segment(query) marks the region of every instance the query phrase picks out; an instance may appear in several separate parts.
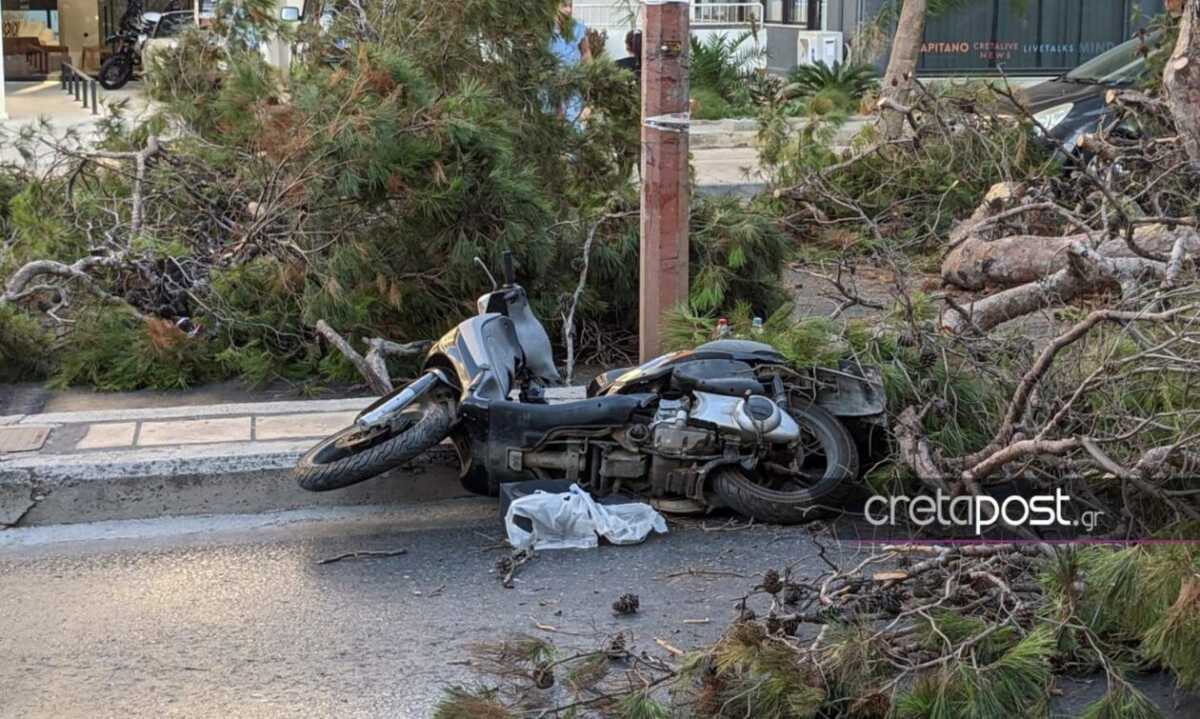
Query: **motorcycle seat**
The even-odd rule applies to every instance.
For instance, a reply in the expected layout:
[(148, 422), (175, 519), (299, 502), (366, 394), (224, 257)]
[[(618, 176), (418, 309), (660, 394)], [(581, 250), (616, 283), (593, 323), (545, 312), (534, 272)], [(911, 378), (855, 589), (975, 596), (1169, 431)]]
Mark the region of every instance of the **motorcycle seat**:
[(493, 402), (489, 408), (493, 430), (506, 426), (505, 434), (512, 432), (539, 434), (564, 427), (600, 427), (617, 426), (629, 422), (634, 412), (647, 404), (647, 395), (615, 395), (551, 404), (536, 404), (513, 402)]
[(744, 376), (705, 377), (688, 373), (684, 367), (676, 367), (672, 375), (672, 387), (678, 391), (687, 393), (700, 392), (730, 396), (744, 396), (748, 394), (764, 394), (763, 384), (752, 376)]

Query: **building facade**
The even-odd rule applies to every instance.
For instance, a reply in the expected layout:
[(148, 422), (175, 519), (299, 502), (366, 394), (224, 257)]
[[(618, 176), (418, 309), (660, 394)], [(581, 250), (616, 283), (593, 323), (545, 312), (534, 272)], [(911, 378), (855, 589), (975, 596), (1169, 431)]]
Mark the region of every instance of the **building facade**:
[[(1148, 18), (1164, 10), (1162, 0), (971, 0), (957, 9), (929, 20), (919, 70), (930, 75), (983, 75), (1004, 72), (1014, 75), (1054, 75), (1066, 71), (1129, 38)], [(702, 39), (708, 36), (752, 33), (751, 43), (761, 51), (762, 62), (771, 72), (784, 73), (799, 64), (822, 61), (829, 64), (847, 59), (883, 63), (887, 54), (866, 58), (856, 49), (856, 39), (867, 24), (873, 22), (888, 0), (745, 0), (738, 2), (691, 0), (693, 34)], [(0, 0), (2, 23), (0, 80), (42, 79), (55, 75), (64, 61), (88, 71), (97, 70), (103, 55), (103, 39), (116, 30), (127, 0)], [(575, 15), (584, 25), (607, 32), (609, 53), (618, 58), (624, 56), (624, 34), (638, 25), (639, 0), (575, 0)], [(188, 0), (145, 0), (147, 12), (187, 8)], [(4, 109), (4, 92), (0, 84), (0, 115)]]
[[(971, 0), (955, 10), (928, 20), (919, 70), (927, 75), (985, 75), (998, 74), (1050, 76), (1063, 73), (1128, 39), (1153, 16), (1164, 11), (1164, 0), (975, 0)], [(853, 51), (855, 33), (875, 16), (887, 0), (843, 0), (830, 9), (828, 20), (832, 29), (844, 30)]]

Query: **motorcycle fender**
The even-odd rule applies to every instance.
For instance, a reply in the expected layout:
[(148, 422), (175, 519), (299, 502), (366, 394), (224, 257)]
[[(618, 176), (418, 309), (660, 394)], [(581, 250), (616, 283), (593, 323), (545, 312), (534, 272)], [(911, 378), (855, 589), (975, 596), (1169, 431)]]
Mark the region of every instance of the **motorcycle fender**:
[(886, 409), (886, 400), (883, 388), (882, 375), (877, 367), (845, 367), (839, 371), (825, 370), (817, 370), (823, 381), (815, 403), (838, 418), (870, 418), (882, 416)]
[(432, 368), (415, 381), (388, 394), (374, 402), (357, 415), (356, 423), (360, 428), (365, 429), (385, 424), (421, 397), (440, 384), (452, 386), (449, 378), (444, 370)]

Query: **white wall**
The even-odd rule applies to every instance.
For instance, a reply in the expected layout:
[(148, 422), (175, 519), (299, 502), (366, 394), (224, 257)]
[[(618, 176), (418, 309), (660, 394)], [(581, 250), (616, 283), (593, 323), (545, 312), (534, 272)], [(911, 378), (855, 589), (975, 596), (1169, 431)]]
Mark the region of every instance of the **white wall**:
[(99, 3), (95, 0), (59, 0), (58, 7), (59, 12), (60, 34), (59, 44), (65, 46), (69, 49), (72, 64), (81, 66), (82, 48), (101, 46), (103, 38), (99, 38)]
[(7, 120), (6, 104), (5, 81), (3, 59), (3, 40), (2, 33), (0, 33), (0, 120)]

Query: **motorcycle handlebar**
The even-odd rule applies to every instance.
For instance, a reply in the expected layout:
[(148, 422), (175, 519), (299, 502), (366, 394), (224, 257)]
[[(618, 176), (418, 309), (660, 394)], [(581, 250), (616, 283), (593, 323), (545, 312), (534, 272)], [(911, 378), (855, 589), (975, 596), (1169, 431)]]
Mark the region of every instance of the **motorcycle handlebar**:
[(515, 284), (515, 277), (513, 261), (513, 256), (511, 250), (506, 250), (503, 255), (503, 262), (505, 281), (506, 285), (510, 286)]

